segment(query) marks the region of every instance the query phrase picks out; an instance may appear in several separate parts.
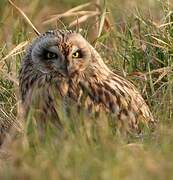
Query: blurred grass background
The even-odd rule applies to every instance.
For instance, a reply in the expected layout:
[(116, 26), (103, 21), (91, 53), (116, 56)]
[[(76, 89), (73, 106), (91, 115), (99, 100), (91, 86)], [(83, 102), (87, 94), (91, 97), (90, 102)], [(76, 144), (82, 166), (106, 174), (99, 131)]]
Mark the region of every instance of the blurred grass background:
[[(159, 125), (153, 134), (148, 134), (141, 138), (129, 137), (125, 139), (120, 135), (115, 135), (109, 127), (107, 122), (96, 122), (96, 120), (89, 121), (89, 126), (84, 117), (78, 117), (72, 121), (73, 125), (68, 123), (63, 136), (58, 137), (58, 143), (51, 142), (50, 133), (44, 143), (38, 143), (36, 136), (33, 132), (27, 134), (27, 143), (21, 138), (14, 140), (7, 148), (12, 155), (8, 156), (5, 151), (1, 156), (0, 165), (0, 179), (111, 179), (173, 179), (173, 157), (172, 155), (173, 143), (173, 73), (172, 69), (173, 63), (173, 20), (172, 5), (173, 1), (161, 0), (108, 0), (106, 1), (95, 1), (100, 3), (99, 6), (90, 5), (84, 10), (99, 11), (101, 15), (88, 18), (85, 22), (70, 28), (75, 29), (82, 29), (87, 38), (96, 48), (100, 52), (106, 63), (112, 70), (124, 76), (134, 82), (143, 95), (150, 107), (154, 115), (159, 121)], [(17, 78), (21, 60), (25, 48), (21, 48), (11, 55), (15, 47), (21, 43), (25, 44), (26, 41), (31, 41), (36, 35), (20, 13), (15, 10), (7, 0), (0, 0), (0, 111), (0, 120), (16, 120), (21, 113), (18, 107), (18, 82)], [(84, 0), (57, 0), (53, 1), (49, 0), (37, 0), (33, 1), (29, 0), (15, 0), (15, 4), (28, 16), (39, 32), (43, 32), (49, 29), (66, 27), (78, 17), (68, 17), (45, 24), (44, 22), (51, 19), (52, 15), (63, 13), (74, 7), (85, 3), (94, 1)], [(97, 37), (98, 29), (94, 26), (97, 24), (96, 20), (101, 24), (105, 10), (107, 19), (104, 24), (100, 35)]]

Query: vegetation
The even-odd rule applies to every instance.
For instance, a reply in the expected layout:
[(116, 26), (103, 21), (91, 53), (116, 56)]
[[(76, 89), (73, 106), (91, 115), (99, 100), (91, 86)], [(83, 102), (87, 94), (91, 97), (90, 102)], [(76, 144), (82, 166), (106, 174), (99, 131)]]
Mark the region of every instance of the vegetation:
[[(48, 129), (45, 141), (41, 143), (37, 137), (37, 133), (34, 128), (34, 124), (30, 121), (32, 114), (28, 119), (27, 124), (19, 137), (15, 137), (12, 142), (6, 144), (0, 152), (0, 179), (157, 179), (172, 179), (173, 175), (173, 158), (172, 154), (173, 144), (173, 64), (173, 8), (171, 4), (172, 0), (168, 1), (164, 0), (119, 0), (113, 1), (109, 0), (102, 2), (97, 0), (98, 6), (91, 4), (84, 6), (88, 1), (77, 0), (58, 0), (54, 1), (48, 0), (38, 0), (28, 1), (16, 0), (15, 3), (30, 19), (40, 32), (57, 27), (62, 28), (69, 27), (82, 32), (102, 55), (105, 61), (112, 70), (124, 76), (135, 83), (143, 95), (150, 107), (154, 115), (159, 121), (159, 125), (153, 133), (146, 132), (142, 137), (127, 137), (125, 138), (121, 135), (115, 134), (109, 123), (103, 118), (98, 121), (95, 119), (89, 120), (81, 114), (80, 116), (75, 115), (73, 119), (66, 121), (63, 133), (54, 141), (52, 129)], [(0, 84), (0, 119), (13, 121), (16, 119), (21, 122), (21, 111), (18, 92), (18, 73), (24, 50), (29, 41), (37, 36), (28, 22), (7, 0), (0, 0)], [(82, 4), (81, 13), (73, 12), (67, 12), (66, 18), (63, 13)], [(82, 23), (80, 18), (84, 14), (86, 23)]]

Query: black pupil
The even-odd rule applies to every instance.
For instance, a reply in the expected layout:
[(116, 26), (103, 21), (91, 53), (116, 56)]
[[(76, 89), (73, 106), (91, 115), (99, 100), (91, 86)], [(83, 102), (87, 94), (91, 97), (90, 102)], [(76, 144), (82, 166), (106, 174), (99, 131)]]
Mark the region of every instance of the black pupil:
[(80, 50), (79, 50), (74, 53), (75, 58), (77, 55), (77, 58), (82, 58), (82, 54)]

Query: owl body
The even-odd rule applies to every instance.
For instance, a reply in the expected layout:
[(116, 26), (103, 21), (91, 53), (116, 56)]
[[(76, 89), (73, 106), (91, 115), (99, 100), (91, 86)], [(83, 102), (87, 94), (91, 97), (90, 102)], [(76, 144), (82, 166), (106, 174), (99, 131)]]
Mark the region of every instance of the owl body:
[[(100, 75), (101, 67), (95, 68), (94, 66), (90, 66), (91, 70), (88, 69), (88, 72), (84, 73), (81, 75), (75, 75), (79, 77), (72, 77), (71, 82), (69, 86), (69, 93), (72, 98), (76, 97), (75, 101), (79, 103), (80, 105), (85, 107), (88, 112), (104, 112), (112, 115), (112, 116), (118, 123), (120, 128), (124, 130), (124, 128), (129, 132), (132, 130), (136, 132), (141, 132), (140, 126), (143, 124), (148, 127), (154, 127), (156, 123), (148, 106), (138, 91), (133, 84), (122, 77), (114, 73), (109, 70), (105, 70), (104, 74)], [(71, 89), (74, 92), (70, 92)], [(82, 102), (85, 101), (85, 103)]]
[(132, 83), (120, 76), (112, 72), (106, 65), (96, 50), (89, 44), (87, 40), (77, 33), (69, 31), (56, 30), (46, 33), (33, 42), (26, 54), (23, 63), (20, 74), (20, 90), (23, 103), (27, 112), (31, 107), (33, 98), (37, 102), (37, 106), (44, 114), (42, 117), (46, 118), (49, 113), (49, 119), (56, 119), (60, 123), (56, 109), (55, 104), (56, 98), (53, 94), (52, 89), (56, 91), (60, 100), (63, 100), (65, 96), (82, 109), (92, 113), (94, 112), (104, 112), (112, 115), (116, 121), (120, 122), (121, 126), (126, 126), (128, 130), (133, 129), (140, 131), (140, 123), (144, 124), (148, 127), (152, 124), (156, 123), (147, 105), (142, 97)]

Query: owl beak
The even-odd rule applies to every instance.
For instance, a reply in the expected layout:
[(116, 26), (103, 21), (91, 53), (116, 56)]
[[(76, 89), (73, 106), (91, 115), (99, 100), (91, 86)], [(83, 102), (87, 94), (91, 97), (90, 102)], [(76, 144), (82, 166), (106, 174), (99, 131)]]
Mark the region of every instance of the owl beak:
[(60, 72), (63, 76), (67, 76), (68, 74), (67, 66), (63, 66), (60, 70)]
[(72, 63), (68, 61), (68, 58), (67, 61), (67, 68), (68, 76), (73, 76), (76, 70), (75, 69)]
[(72, 74), (71, 73), (71, 68), (69, 66), (67, 67), (68, 75)]
[(69, 76), (71, 76), (74, 72), (74, 67), (73, 69), (70, 65), (67, 67), (68, 75)]

